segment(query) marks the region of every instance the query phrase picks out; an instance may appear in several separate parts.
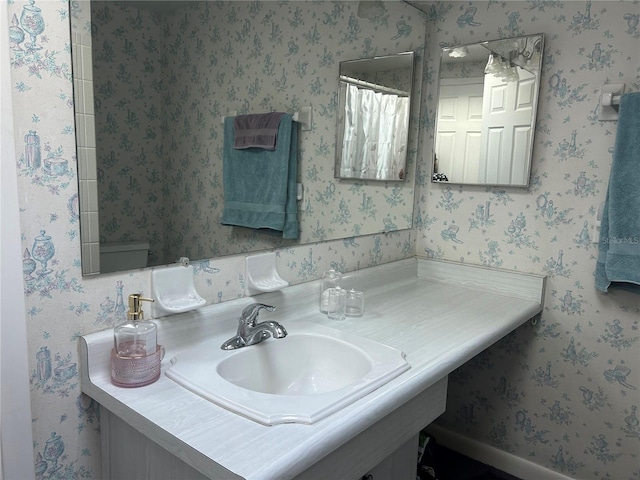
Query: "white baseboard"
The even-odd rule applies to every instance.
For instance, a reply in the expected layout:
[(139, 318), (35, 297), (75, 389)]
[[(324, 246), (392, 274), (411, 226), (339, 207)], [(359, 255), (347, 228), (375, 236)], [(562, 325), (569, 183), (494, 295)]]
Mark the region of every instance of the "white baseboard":
[(437, 443), (480, 462), (525, 480), (574, 480), (572, 478), (497, 448), (462, 435), (437, 425), (431, 424), (426, 430), (433, 435)]

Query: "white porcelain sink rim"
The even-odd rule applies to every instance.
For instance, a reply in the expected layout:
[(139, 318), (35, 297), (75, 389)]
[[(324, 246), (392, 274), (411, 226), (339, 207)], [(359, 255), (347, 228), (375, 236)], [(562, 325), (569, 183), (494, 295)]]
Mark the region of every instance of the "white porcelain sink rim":
[[(231, 411), (266, 425), (272, 425), (282, 423), (296, 423), (311, 424), (335, 412), (370, 393), (406, 371), (410, 368), (403, 352), (378, 342), (353, 334), (310, 322), (292, 322), (286, 326), (290, 337), (309, 334), (333, 338), (347, 343), (360, 351), (369, 358), (372, 365), (371, 370), (357, 382), (332, 391), (310, 395), (286, 395), (263, 393), (239, 387), (221, 377), (217, 372), (217, 364), (233, 355), (242, 354), (242, 349), (229, 352), (222, 350), (218, 344), (208, 343), (191, 350), (184, 351), (171, 358), (171, 367), (164, 373), (170, 378), (183, 387), (208, 400)], [(279, 342), (284, 340), (269, 339), (264, 342)]]

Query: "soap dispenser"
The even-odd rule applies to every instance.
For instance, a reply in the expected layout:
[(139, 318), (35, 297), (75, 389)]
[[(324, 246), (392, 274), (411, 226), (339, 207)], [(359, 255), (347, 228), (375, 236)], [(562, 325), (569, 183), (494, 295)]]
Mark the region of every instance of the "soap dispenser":
[(157, 327), (155, 323), (144, 319), (141, 301), (153, 302), (153, 299), (145, 298), (138, 294), (130, 294), (128, 300), (129, 306), (129, 310), (127, 314), (128, 321), (114, 328), (114, 341), (116, 354), (121, 357), (136, 358), (150, 355), (156, 352), (157, 342)]
[(145, 321), (141, 305), (142, 301), (155, 301), (151, 299), (144, 298), (139, 294), (131, 294), (129, 300), (128, 321), (114, 328), (114, 347), (111, 352), (111, 379), (113, 384), (120, 387), (139, 387), (151, 384), (160, 378), (161, 368), (161, 362), (164, 356), (164, 348), (157, 344), (157, 325), (151, 321)]

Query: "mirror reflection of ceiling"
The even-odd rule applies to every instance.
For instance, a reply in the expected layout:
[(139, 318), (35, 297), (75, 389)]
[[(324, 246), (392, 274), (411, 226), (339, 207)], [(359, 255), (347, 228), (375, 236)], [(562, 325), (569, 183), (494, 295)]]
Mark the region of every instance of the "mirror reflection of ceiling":
[[(313, 107), (313, 130), (300, 132), (298, 177), (305, 190), (299, 204), (300, 244), (411, 228), (417, 135), (409, 140), (408, 181), (390, 182), (341, 181), (333, 178), (338, 66), (341, 60), (422, 49), (425, 35), (424, 15), (408, 4), (397, 2), (360, 2), (377, 8), (359, 8), (359, 2), (184, 1), (180, 2), (148, 1), (135, 2), (91, 1), (72, 2), (72, 30), (90, 35), (92, 43), (99, 228), (100, 243), (149, 241), (153, 254), (148, 265), (169, 264), (186, 255), (192, 261), (287, 246), (293, 242), (256, 230), (218, 225), (222, 204), (222, 117), (231, 115), (283, 111), (293, 113), (306, 106)], [(92, 148), (78, 148), (79, 164), (91, 164)]]
[(543, 34), (538, 34), (442, 48), (439, 78), (438, 106), (436, 120), (435, 150), (432, 181), (436, 183), (527, 187), (529, 183), (542, 60), (543, 46)]

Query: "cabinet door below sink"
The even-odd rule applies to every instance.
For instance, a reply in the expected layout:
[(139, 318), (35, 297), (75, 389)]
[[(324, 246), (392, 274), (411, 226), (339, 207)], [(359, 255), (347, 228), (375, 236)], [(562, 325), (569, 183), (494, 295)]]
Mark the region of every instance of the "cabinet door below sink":
[(182, 460), (154, 442), (101, 405), (100, 409), (102, 456), (102, 480), (111, 480), (133, 479), (140, 480), (174, 480), (178, 479), (201, 480), (210, 480), (210, 479)]
[[(371, 473), (374, 480), (390, 478), (401, 480), (414, 480), (416, 474), (419, 432), (444, 412), (446, 404), (447, 376), (417, 395), (298, 475), (295, 480), (316, 480), (320, 478), (347, 480), (358, 480)], [(221, 470), (205, 475), (189, 464), (198, 456), (179, 458), (178, 455), (185, 454), (185, 447), (177, 440), (162, 447), (101, 405), (102, 476), (104, 480), (130, 478), (138, 480), (172, 480), (179, 479), (202, 480), (220, 478), (242, 480), (240, 476), (219, 466)]]
[(419, 440), (419, 434), (412, 438), (392, 454), (373, 468), (361, 478), (368, 480), (382, 480), (386, 479), (403, 480), (415, 480), (417, 471), (417, 460)]

